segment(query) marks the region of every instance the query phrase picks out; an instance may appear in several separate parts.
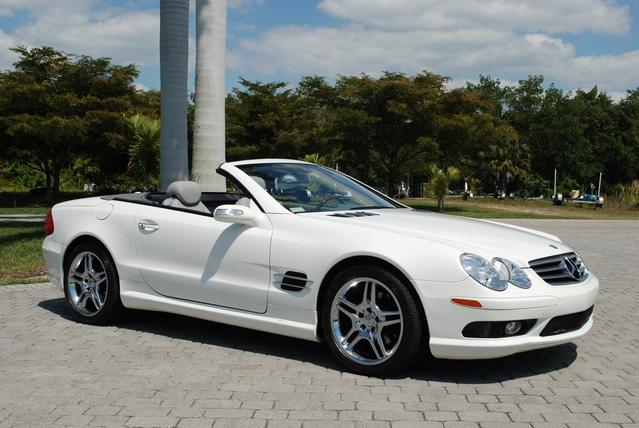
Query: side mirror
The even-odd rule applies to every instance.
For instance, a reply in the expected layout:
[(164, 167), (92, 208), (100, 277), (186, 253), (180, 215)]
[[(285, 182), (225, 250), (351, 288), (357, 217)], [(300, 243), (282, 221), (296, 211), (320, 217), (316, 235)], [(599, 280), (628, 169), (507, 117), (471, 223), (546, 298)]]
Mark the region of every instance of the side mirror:
[(252, 226), (256, 225), (256, 213), (254, 209), (246, 206), (233, 204), (225, 204), (217, 207), (214, 211), (214, 218), (220, 222), (242, 224)]

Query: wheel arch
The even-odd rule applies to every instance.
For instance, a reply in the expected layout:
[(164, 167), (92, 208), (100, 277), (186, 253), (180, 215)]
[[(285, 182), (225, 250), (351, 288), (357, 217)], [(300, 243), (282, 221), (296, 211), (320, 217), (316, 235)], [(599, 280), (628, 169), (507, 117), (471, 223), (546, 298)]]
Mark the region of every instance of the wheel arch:
[[(66, 280), (66, 274), (65, 270), (67, 265), (68, 260), (72, 250), (79, 245), (87, 243), (91, 243), (100, 246), (103, 250), (107, 252), (112, 259), (113, 259), (112, 253), (104, 242), (95, 236), (90, 234), (82, 234), (73, 238), (71, 242), (66, 246), (62, 259), (63, 277), (63, 285)], [(115, 262), (113, 266), (117, 274), (117, 265)]]
[[(321, 311), (321, 307), (324, 296), (329, 284), (340, 272), (348, 268), (356, 266), (373, 266), (388, 271), (394, 275), (408, 287), (409, 291), (418, 304), (421, 319), (428, 335), (428, 321), (426, 315), (424, 306), (414, 284), (403, 271), (394, 264), (382, 258), (369, 255), (358, 255), (348, 257), (339, 261), (330, 268), (320, 284), (316, 304), (316, 310), (319, 318)], [(321, 322), (317, 322), (316, 333), (317, 337), (323, 339), (323, 334)]]

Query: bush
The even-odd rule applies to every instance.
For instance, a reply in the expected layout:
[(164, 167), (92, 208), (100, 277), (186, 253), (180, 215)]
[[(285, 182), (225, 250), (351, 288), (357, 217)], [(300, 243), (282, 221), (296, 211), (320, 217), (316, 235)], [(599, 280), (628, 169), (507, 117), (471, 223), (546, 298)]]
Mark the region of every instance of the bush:
[(530, 174), (526, 174), (521, 177), (521, 187), (520, 192), (522, 196), (529, 197), (544, 195), (546, 194), (546, 190), (548, 189), (550, 185), (549, 181), (540, 176), (539, 174), (532, 173)]
[(620, 184), (614, 186), (613, 191), (613, 197), (616, 202), (621, 205), (631, 209), (639, 209), (639, 180), (635, 180), (632, 182), (624, 185)]
[(557, 188), (557, 193), (562, 193), (564, 197), (569, 196), (572, 190), (580, 190), (581, 187), (576, 180), (571, 177), (566, 177), (558, 183)]

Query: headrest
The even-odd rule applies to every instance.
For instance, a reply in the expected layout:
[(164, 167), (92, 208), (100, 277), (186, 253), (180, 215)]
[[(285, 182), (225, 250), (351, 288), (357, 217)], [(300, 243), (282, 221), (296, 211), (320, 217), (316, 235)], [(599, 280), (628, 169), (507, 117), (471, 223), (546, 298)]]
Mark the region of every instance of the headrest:
[(184, 206), (191, 207), (198, 205), (201, 199), (201, 191), (198, 183), (191, 181), (174, 181), (168, 187), (166, 193), (170, 196), (177, 198)]
[(261, 177), (257, 176), (250, 176), (251, 180), (252, 179), (259, 185), (264, 189), (266, 189), (266, 184), (265, 180)]

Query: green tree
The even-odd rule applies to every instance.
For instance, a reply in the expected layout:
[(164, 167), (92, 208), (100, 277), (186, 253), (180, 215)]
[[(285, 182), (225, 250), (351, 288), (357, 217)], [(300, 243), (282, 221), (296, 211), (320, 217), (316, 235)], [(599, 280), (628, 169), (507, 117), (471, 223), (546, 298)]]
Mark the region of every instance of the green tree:
[[(457, 89), (447, 92), (442, 98), (442, 105), (437, 120), (437, 139), (440, 149), (439, 164), (445, 167), (451, 165), (460, 167), (464, 176), (478, 178), (486, 184), (506, 190), (509, 184), (529, 169), (529, 155), (526, 146), (519, 141), (517, 132), (502, 118), (493, 103), (494, 97), (483, 98), (485, 94), (484, 90), (470, 89)], [(494, 95), (494, 91), (499, 88), (498, 83), (491, 84), (490, 93)]]
[(106, 175), (122, 173), (126, 168), (126, 138), (129, 128), (125, 115), (132, 107), (132, 100), (136, 93), (133, 82), (138, 72), (133, 65), (124, 66), (112, 65), (109, 59), (70, 55), (48, 47), (32, 48), (18, 47), (13, 49), (19, 56), (13, 70), (0, 73), (0, 141), (2, 152), (12, 160), (42, 172), (46, 178), (47, 191), (54, 194), (59, 191), (61, 172), (83, 158), (98, 167), (90, 169), (100, 172), (100, 177), (85, 177), (97, 181)]
[(466, 88), (467, 90), (478, 94), (485, 103), (481, 108), (481, 111), (489, 113), (498, 118), (502, 118), (507, 106), (507, 97), (512, 88), (502, 85), (500, 79), (494, 79), (490, 76), (480, 75), (478, 83), (474, 83), (468, 82)]
[(354, 171), (359, 176), (373, 183), (383, 182), (388, 193), (393, 195), (398, 180), (404, 173), (422, 171), (424, 163), (433, 159), (437, 151), (437, 145), (433, 137), (439, 100), (444, 92), (445, 77), (426, 72), (410, 77), (400, 73), (385, 72), (378, 80), (366, 75), (341, 77), (336, 84), (337, 94), (334, 127), (334, 135), (342, 149), (344, 162), (350, 171)]
[(619, 138), (614, 147), (608, 148), (611, 152), (604, 158), (606, 174), (606, 179), (612, 183), (629, 183), (639, 177), (639, 88), (632, 90), (628, 90), (626, 96), (614, 107), (615, 113), (616, 126), (619, 133)]
[(160, 166), (160, 121), (157, 119), (152, 119), (138, 114), (132, 117), (130, 121), (132, 127), (133, 141), (129, 148), (129, 157), (128, 169), (131, 174), (142, 178), (143, 186), (144, 190), (150, 190), (152, 178), (156, 185)]
[(227, 138), (227, 159), (232, 160), (256, 157), (289, 157), (298, 158), (304, 153), (287, 136), (293, 123), (293, 100), (294, 96), (291, 89), (285, 89), (287, 84), (283, 82), (264, 83), (249, 81), (240, 77), (241, 88), (235, 88), (226, 98), (227, 122), (226, 132)]

